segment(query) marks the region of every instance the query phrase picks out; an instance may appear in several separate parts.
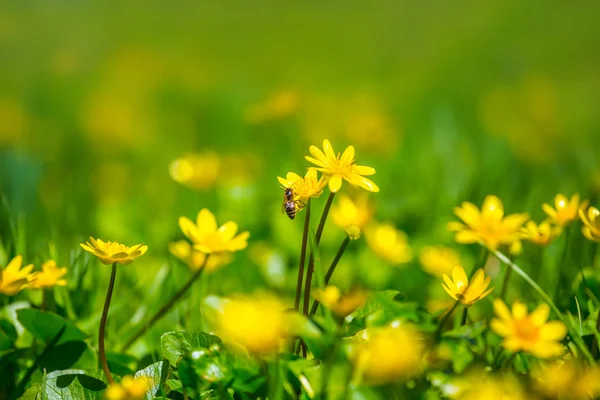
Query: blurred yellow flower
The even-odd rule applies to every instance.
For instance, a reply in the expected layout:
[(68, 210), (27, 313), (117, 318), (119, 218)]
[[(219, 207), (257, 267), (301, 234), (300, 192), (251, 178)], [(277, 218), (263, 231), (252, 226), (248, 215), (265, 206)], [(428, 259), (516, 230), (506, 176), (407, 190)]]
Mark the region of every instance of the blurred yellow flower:
[(297, 110), (299, 105), (299, 96), (297, 92), (288, 89), (286, 90), (282, 90), (273, 94), (265, 100), (259, 103), (251, 105), (246, 109), (244, 117), (247, 122), (253, 124), (258, 124), (270, 120), (284, 118), (294, 114)]
[(364, 176), (374, 175), (376, 172), (373, 167), (355, 165), (355, 151), (353, 146), (348, 146), (345, 150), (343, 154), (336, 155), (329, 140), (325, 139), (323, 142), (323, 151), (312, 144), (309, 149), (312, 156), (306, 156), (305, 159), (319, 167), (315, 169), (320, 171), (329, 178), (328, 186), (332, 193), (338, 192), (342, 184), (342, 179), (355, 186), (358, 186), (366, 190), (373, 192), (379, 192), (379, 187), (369, 179)]
[(589, 207), (586, 213), (583, 208), (579, 210), (579, 214), (584, 225), (582, 228), (582, 232), (584, 236), (588, 239), (593, 241), (600, 242), (600, 218), (598, 218), (600, 215), (600, 211), (595, 207)]
[(522, 388), (517, 379), (510, 375), (497, 375), (478, 369), (468, 373), (464, 376), (456, 379), (452, 385), (453, 394), (448, 394), (449, 398), (461, 400), (478, 400), (482, 399), (489, 400), (528, 400), (532, 397)]
[(297, 174), (292, 172), (288, 172), (285, 178), (279, 177), (277, 179), (284, 188), (293, 188), (294, 192), (294, 199), (303, 203), (306, 204), (309, 198), (317, 198), (321, 195), (327, 182), (323, 174), (320, 179), (317, 179), (317, 171), (313, 168), (309, 168), (304, 178), (301, 177)]
[(219, 228), (214, 216), (208, 209), (204, 208), (199, 212), (195, 223), (186, 217), (179, 217), (179, 225), (184, 235), (192, 241), (194, 249), (208, 254), (213, 253), (234, 252), (247, 248), (247, 240), (251, 234), (247, 231), (243, 232), (237, 235), (238, 227), (234, 221), (228, 221)]
[(555, 239), (562, 233), (562, 227), (553, 225), (547, 220), (542, 222), (538, 225), (533, 221), (528, 221), (525, 226), (522, 230), (521, 228), (522, 238), (527, 240), (538, 245), (544, 246), (549, 244)]
[(566, 326), (561, 321), (551, 321), (547, 322), (550, 310), (548, 305), (542, 304), (535, 309), (532, 313), (528, 315), (527, 307), (518, 301), (512, 304), (512, 314), (507, 305), (498, 297), (494, 302), (494, 309), (497, 317), (491, 321), (491, 329), (504, 339), (502, 343), (503, 347), (511, 352), (525, 351), (539, 358), (548, 358), (561, 355), (564, 351), (564, 347), (559, 341), (563, 339), (567, 332)]
[(231, 340), (246, 348), (250, 353), (257, 354), (273, 353), (278, 350), (280, 342), (286, 335), (284, 308), (283, 304), (275, 298), (266, 296), (264, 297), (243, 297), (227, 300), (218, 319), (218, 330), (224, 339)]
[(330, 285), (323, 289), (316, 289), (313, 294), (313, 297), (339, 317), (344, 317), (350, 314), (363, 305), (366, 301), (368, 297), (368, 292), (358, 288), (352, 289), (343, 295), (338, 287)]
[(368, 384), (384, 384), (413, 378), (422, 371), (425, 348), (424, 341), (420, 333), (413, 326), (395, 322), (391, 326), (380, 328), (369, 328), (358, 333), (355, 337), (357, 342), (351, 356), (351, 361), (354, 365), (358, 376)]
[(199, 190), (213, 187), (216, 183), (219, 177), (221, 166), (221, 159), (217, 154), (209, 153), (204, 154), (192, 154), (181, 157), (173, 161), (169, 166), (169, 172), (171, 176), (175, 181), (193, 189)]
[(366, 198), (366, 196), (361, 196), (354, 200), (349, 195), (342, 194), (337, 199), (331, 209), (330, 214), (334, 223), (339, 227), (343, 229), (353, 225), (362, 230), (371, 219), (373, 214), (373, 210)]
[(67, 267), (59, 268), (54, 260), (49, 260), (42, 265), (42, 271), (35, 273), (34, 279), (30, 282), (31, 283), (27, 286), (33, 289), (39, 289), (50, 288), (54, 286), (66, 286), (67, 283), (65, 279), (60, 279), (65, 276), (67, 272)]
[(419, 255), (419, 259), (422, 267), (425, 271), (435, 276), (440, 276), (443, 274), (450, 274), (454, 266), (461, 264), (459, 253), (453, 249), (442, 246), (425, 246), (421, 251)]
[(509, 251), (510, 255), (515, 256), (522, 254), (523, 250), (522, 240), (515, 240), (515, 241), (511, 243), (509, 247)]
[(397, 229), (392, 225), (388, 223), (372, 225), (366, 228), (365, 235), (367, 243), (373, 252), (385, 260), (393, 264), (400, 264), (409, 262), (412, 258), (412, 250), (407, 242), (407, 237), (405, 233)]
[(146, 394), (150, 388), (148, 378), (144, 377), (137, 378), (129, 375), (124, 377), (120, 383), (115, 382), (110, 384), (104, 393), (105, 400), (141, 400), (146, 398)]
[(0, 146), (10, 145), (23, 139), (30, 130), (28, 128), (31, 123), (31, 117), (26, 113), (26, 109), (20, 100), (5, 97), (0, 97), (0, 120), (3, 122), (0, 125)]
[(578, 213), (580, 209), (585, 209), (588, 204), (588, 200), (580, 202), (580, 198), (579, 194), (573, 195), (570, 200), (564, 194), (558, 194), (555, 198), (555, 208), (545, 202), (542, 206), (542, 209), (548, 216), (551, 221), (560, 226), (563, 227), (578, 218)]
[(11, 260), (5, 268), (0, 268), (0, 292), (11, 297), (21, 291), (26, 285), (34, 279), (36, 273), (30, 273), (34, 266), (30, 264), (22, 267), (22, 256), (18, 255)]
[[(195, 270), (199, 269), (203, 264), (207, 256), (206, 254), (194, 249), (190, 243), (184, 240), (168, 243), (168, 249), (170, 253), (185, 263), (190, 269)], [(219, 254), (215, 254), (210, 256), (205, 267), (208, 272), (212, 272), (222, 266), (231, 262), (231, 253), (221, 253)]]
[(442, 285), (445, 291), (453, 298), (461, 302), (466, 307), (470, 307), (476, 302), (488, 295), (494, 288), (487, 289), (491, 281), (491, 277), (485, 277), (483, 269), (478, 269), (473, 276), (471, 282), (468, 281), (468, 278), (463, 268), (457, 265), (452, 269), (452, 280), (445, 273), (443, 276), (444, 283)]
[(114, 263), (126, 265), (132, 262), (133, 260), (147, 252), (148, 246), (140, 244), (129, 247), (115, 242), (105, 242), (100, 239), (95, 240), (94, 238), (90, 237), (90, 242), (79, 244), (83, 249), (96, 256), (103, 264), (108, 265)]
[(572, 360), (564, 361), (560, 360), (537, 368), (531, 372), (534, 379), (534, 385), (537, 390), (548, 398), (567, 398), (575, 400), (580, 400), (597, 398), (600, 394), (600, 370), (597, 366), (590, 367), (578, 365)]
[(528, 214), (513, 214), (504, 216), (503, 204), (497, 196), (488, 195), (485, 199), (480, 211), (474, 204), (467, 202), (463, 202), (461, 206), (454, 209), (455, 214), (464, 222), (452, 222), (448, 224), (449, 230), (456, 232), (455, 239), (457, 242), (466, 244), (475, 243), (480, 243), (494, 250), (498, 248), (501, 244), (509, 245), (520, 239), (520, 230), (522, 225), (528, 218)]

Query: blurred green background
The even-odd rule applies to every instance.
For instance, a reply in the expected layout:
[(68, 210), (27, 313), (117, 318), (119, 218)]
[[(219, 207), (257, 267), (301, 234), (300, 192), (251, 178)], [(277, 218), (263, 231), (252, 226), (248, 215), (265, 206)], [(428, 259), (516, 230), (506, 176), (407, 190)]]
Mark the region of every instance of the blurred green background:
[[(480, 205), (486, 193), (501, 196), (508, 212), (529, 212), (537, 222), (543, 218), (541, 204), (560, 192), (594, 198), (600, 187), (598, 94), (600, 90), (600, 7), (596, 2), (563, 3), (507, 1), (497, 2), (311, 2), (277, 4), (273, 2), (76, 2), (10, 1), (0, 4), (0, 164), (2, 265), (17, 252), (33, 263), (52, 256), (75, 271), (90, 259), (81, 255), (77, 245), (90, 235), (127, 244), (146, 243), (150, 249), (141, 260), (124, 269), (116, 308), (129, 310), (112, 327), (127, 330), (129, 317), (141, 318), (140, 297), (154, 307), (189, 275), (185, 267), (168, 255), (167, 242), (182, 237), (177, 224), (178, 216), (194, 217), (202, 206), (214, 211), (220, 223), (231, 219), (252, 233), (249, 250), (236, 255), (235, 262), (205, 279), (208, 292), (223, 294), (266, 287), (292, 297), (303, 218), (290, 221), (281, 211), (282, 192), (276, 179), (289, 171), (304, 172), (309, 146), (329, 137), (336, 151), (355, 145), (358, 163), (375, 167), (380, 193), (369, 195), (376, 206), (376, 220), (392, 222), (407, 233), (416, 254), (422, 244), (453, 244), (445, 223), (453, 219), (452, 208), (466, 199)], [(375, 288), (399, 288), (411, 299), (425, 302), (427, 282), (440, 285), (419, 270), (417, 259), (403, 270), (382, 266), (360, 241), (348, 250), (359, 257), (347, 257), (336, 276), (340, 285), (359, 280)], [(172, 161), (190, 154), (214, 157), (194, 188), (172, 178), (182, 173)], [(94, 268), (94, 277), (68, 287), (89, 290), (89, 308), (98, 314), (108, 270)], [(323, 263), (329, 263), (344, 234), (332, 225), (325, 230)], [(467, 260), (473, 260), (476, 249), (461, 246)], [(192, 297), (189, 310), (195, 310), (199, 299)], [(178, 314), (163, 324), (178, 323)]]

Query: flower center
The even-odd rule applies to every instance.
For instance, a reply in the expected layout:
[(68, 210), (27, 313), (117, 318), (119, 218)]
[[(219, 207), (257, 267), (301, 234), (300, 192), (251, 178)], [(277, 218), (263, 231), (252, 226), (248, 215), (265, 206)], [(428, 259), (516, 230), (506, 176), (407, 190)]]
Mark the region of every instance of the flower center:
[(352, 172), (352, 167), (354, 163), (354, 160), (350, 161), (351, 162), (339, 160), (339, 154), (334, 161), (333, 159), (330, 163), (329, 168), (333, 174), (346, 175), (351, 174)]
[(538, 340), (539, 334), (539, 327), (533, 324), (533, 323), (529, 317), (527, 317), (521, 320), (517, 320), (514, 322), (515, 330), (516, 335), (521, 339), (528, 342), (534, 342)]

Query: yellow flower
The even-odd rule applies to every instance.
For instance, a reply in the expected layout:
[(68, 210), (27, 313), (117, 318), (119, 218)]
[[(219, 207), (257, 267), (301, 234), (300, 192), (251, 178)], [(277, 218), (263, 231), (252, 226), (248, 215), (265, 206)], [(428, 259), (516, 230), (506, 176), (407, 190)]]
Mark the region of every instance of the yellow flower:
[(510, 245), (514, 242), (520, 239), (520, 229), (523, 224), (528, 218), (528, 214), (513, 214), (504, 216), (503, 204), (500, 199), (495, 196), (489, 195), (485, 199), (480, 211), (474, 204), (467, 202), (463, 202), (461, 206), (454, 209), (455, 214), (465, 223), (455, 222), (451, 222), (447, 227), (452, 231), (456, 231), (455, 240), (460, 243), (470, 244), (471, 243), (480, 243), (494, 250), (500, 245)]
[(328, 286), (324, 289), (316, 289), (312, 296), (339, 317), (344, 317), (350, 314), (360, 307), (366, 302), (368, 295), (365, 291), (357, 288), (350, 290), (347, 294), (342, 294), (339, 288), (335, 286)]
[(83, 249), (96, 256), (103, 264), (108, 265), (114, 263), (126, 265), (130, 263), (138, 257), (142, 255), (147, 251), (148, 247), (145, 245), (140, 244), (129, 247), (115, 242), (104, 242), (100, 239), (95, 240), (94, 238), (90, 237), (90, 242), (79, 244)]
[(517, 380), (512, 375), (496, 375), (480, 370), (476, 370), (468, 373), (464, 376), (457, 379), (453, 384), (449, 385), (454, 393), (447, 396), (453, 399), (464, 400), (477, 400), (481, 399), (490, 400), (526, 400), (532, 398), (529, 394), (525, 392)]
[(543, 210), (553, 222), (562, 227), (577, 219), (579, 210), (587, 208), (588, 200), (581, 202), (579, 194), (574, 194), (570, 200), (564, 194), (558, 194), (555, 198), (555, 208), (545, 202), (542, 206)]
[(459, 253), (450, 248), (441, 246), (425, 246), (420, 253), (419, 258), (422, 268), (427, 272), (435, 276), (440, 276), (443, 274), (450, 274), (454, 266), (461, 264)]
[(491, 277), (485, 277), (483, 269), (478, 269), (475, 273), (470, 283), (469, 284), (468, 278), (463, 268), (457, 265), (452, 269), (452, 280), (445, 273), (443, 276), (444, 283), (442, 285), (445, 291), (453, 298), (461, 302), (465, 307), (469, 307), (489, 294), (494, 288), (487, 289), (491, 281)]
[(561, 355), (565, 347), (558, 342), (566, 336), (567, 327), (560, 321), (551, 321), (547, 322), (549, 314), (549, 306), (545, 304), (540, 305), (529, 316), (526, 305), (519, 302), (513, 303), (512, 313), (501, 299), (495, 299), (494, 308), (497, 318), (491, 321), (491, 327), (496, 333), (504, 338), (503, 347), (512, 352), (524, 351), (530, 353), (539, 358), (548, 358)]
[(285, 178), (279, 177), (277, 179), (284, 188), (293, 188), (294, 192), (294, 200), (299, 201), (306, 204), (309, 198), (317, 198), (321, 195), (326, 184), (326, 180), (324, 176), (317, 180), (317, 171), (313, 168), (309, 168), (304, 178), (301, 177), (297, 174), (292, 172), (288, 172)]
[(412, 251), (407, 242), (407, 237), (405, 233), (396, 229), (392, 224), (377, 224), (366, 228), (365, 235), (367, 243), (374, 253), (392, 264), (400, 264), (409, 262), (412, 258)]
[(66, 286), (67, 283), (65, 279), (61, 279), (67, 272), (67, 267), (59, 268), (54, 260), (49, 260), (42, 265), (42, 271), (35, 274), (34, 278), (28, 286), (33, 289), (39, 289), (50, 288), (54, 286)]
[(366, 196), (361, 196), (354, 201), (347, 195), (344, 194), (339, 196), (336, 202), (331, 209), (330, 214), (334, 223), (339, 227), (343, 229), (353, 225), (360, 229), (364, 228), (366, 224), (370, 221), (373, 214), (372, 208), (367, 201)]
[(551, 225), (550, 221), (547, 220), (542, 222), (538, 225), (533, 221), (528, 221), (525, 226), (525, 227), (521, 229), (522, 237), (527, 240), (531, 242), (539, 245), (544, 246), (549, 244), (561, 234), (562, 230), (561, 226), (555, 226)]
[(355, 151), (353, 146), (348, 146), (345, 150), (343, 154), (336, 155), (328, 139), (323, 140), (323, 152), (318, 147), (311, 145), (309, 149), (312, 156), (305, 156), (306, 160), (318, 166), (317, 170), (329, 177), (329, 188), (332, 193), (337, 192), (341, 187), (343, 179), (354, 186), (359, 186), (366, 190), (373, 192), (379, 192), (379, 187), (369, 179), (365, 177), (377, 173), (373, 167), (355, 165)]
[(241, 297), (226, 301), (218, 320), (218, 330), (224, 339), (232, 340), (247, 349), (249, 353), (258, 354), (271, 353), (277, 351), (281, 340), (286, 334), (286, 327), (284, 321), (284, 306), (279, 300), (269, 297)]
[(0, 293), (4, 293), (5, 295), (12, 296), (21, 291), (34, 277), (36, 273), (30, 273), (34, 266), (31, 264), (22, 267), (22, 256), (15, 256), (3, 270), (0, 266)]
[(209, 153), (205, 154), (192, 154), (181, 157), (173, 161), (169, 166), (169, 172), (171, 176), (175, 181), (193, 189), (199, 190), (209, 188), (215, 185), (219, 177), (221, 169), (221, 158), (216, 154)]
[[(182, 261), (193, 270), (199, 269), (203, 264), (207, 256), (206, 254), (194, 249), (191, 244), (184, 240), (173, 242), (168, 244), (168, 248), (169, 252)], [(208, 272), (212, 272), (222, 266), (231, 262), (231, 257), (230, 253), (223, 253), (219, 254), (215, 254), (210, 256), (205, 267)]]
[(553, 362), (545, 366), (535, 369), (532, 374), (534, 378), (534, 384), (537, 390), (548, 398), (561, 398), (566, 397), (570, 399), (579, 400), (597, 398), (600, 394), (600, 369), (597, 367), (587, 367), (578, 365), (573, 361), (561, 361)]
[(381, 328), (369, 328), (356, 334), (357, 343), (351, 356), (351, 361), (355, 366), (357, 374), (368, 384), (383, 384), (413, 378), (421, 372), (423, 365), (423, 358), (425, 350), (424, 342), (420, 333), (412, 326), (396, 322), (390, 326)]
[(208, 254), (213, 253), (234, 252), (247, 248), (247, 240), (250, 235), (247, 231), (241, 233), (236, 236), (238, 228), (237, 224), (230, 220), (220, 227), (218, 227), (214, 215), (207, 209), (203, 209), (197, 214), (196, 224), (186, 217), (179, 217), (179, 225), (184, 235), (192, 241), (194, 249)]
[(589, 207), (586, 214), (583, 209), (580, 209), (579, 214), (584, 225), (582, 228), (582, 232), (584, 236), (588, 239), (593, 241), (600, 242), (600, 218), (597, 217), (600, 216), (600, 211), (595, 207)]
[(263, 122), (287, 117), (294, 114), (297, 110), (300, 102), (299, 94), (295, 91), (289, 89), (285, 89), (272, 94), (266, 99), (256, 104), (251, 105), (246, 109), (245, 118), (250, 124), (258, 124)]
[(141, 400), (146, 398), (146, 394), (150, 388), (148, 378), (144, 377), (137, 378), (130, 376), (125, 376), (120, 383), (115, 382), (109, 385), (109, 386), (104, 393), (105, 400)]

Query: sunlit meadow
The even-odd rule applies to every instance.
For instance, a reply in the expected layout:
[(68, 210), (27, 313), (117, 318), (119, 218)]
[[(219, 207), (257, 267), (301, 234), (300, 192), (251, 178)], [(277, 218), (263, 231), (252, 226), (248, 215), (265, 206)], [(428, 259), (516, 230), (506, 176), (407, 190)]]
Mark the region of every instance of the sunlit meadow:
[(270, 4), (235, 1), (227, 5), (162, 2), (100, 4), (95, 2), (4, 2), (0, 8), (0, 400), (284, 399), (591, 399), (600, 397), (600, 254), (600, 118), (598, 98), (600, 91), (600, 7), (594, 4), (555, 4), (511, 1), (469, 4), (384, 2)]

